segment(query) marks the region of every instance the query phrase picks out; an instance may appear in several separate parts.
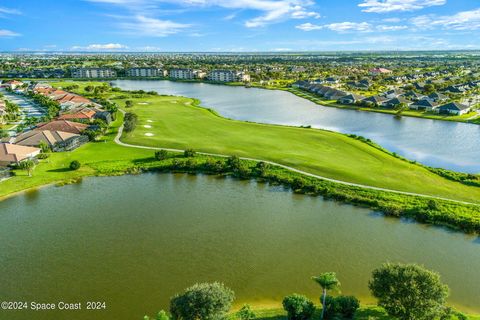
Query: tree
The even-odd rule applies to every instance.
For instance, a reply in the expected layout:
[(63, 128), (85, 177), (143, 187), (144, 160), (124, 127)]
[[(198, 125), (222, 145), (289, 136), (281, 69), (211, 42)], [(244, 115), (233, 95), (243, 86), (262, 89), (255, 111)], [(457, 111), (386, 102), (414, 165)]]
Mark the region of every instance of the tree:
[(81, 166), (80, 162), (76, 160), (73, 160), (70, 164), (69, 166), (71, 170), (78, 170)]
[(325, 272), (327, 273), (323, 273), (319, 276), (312, 277), (312, 278), (315, 282), (321, 286), (323, 292), (322, 293), (322, 310), (321, 319), (324, 319), (325, 307), (325, 300), (327, 295), (327, 291), (330, 290), (337, 290), (340, 285), (340, 281), (336, 278), (336, 274), (333, 272)]
[(39, 145), (40, 149), (41, 149), (42, 153), (47, 153), (51, 151), (50, 145), (49, 145), (43, 140), (41, 140)]
[(125, 115), (124, 120), (124, 129), (126, 132), (130, 132), (134, 130), (136, 127), (137, 122), (138, 120), (138, 116), (134, 113), (127, 112)]
[(244, 320), (252, 320), (256, 318), (256, 316), (254, 312), (252, 310), (250, 306), (251, 305), (246, 304), (238, 311), (237, 315), (239, 319)]
[(282, 303), (283, 307), (287, 314), (289, 320), (305, 320), (310, 319), (315, 311), (315, 307), (312, 301), (306, 297), (302, 295), (296, 294), (291, 295), (284, 298)]
[(162, 149), (163, 150), (159, 150), (155, 152), (155, 159), (158, 160), (163, 160), (167, 159), (168, 155), (168, 152), (166, 150)]
[(206, 283), (196, 284), (191, 287), (186, 289), (184, 293), (178, 294), (171, 299), (170, 306), (170, 311), (173, 320), (216, 320), (225, 319), (228, 312), (234, 299), (234, 292), (220, 283), (216, 282), (214, 283)]
[(449, 287), (441, 283), (439, 274), (426, 269), (421, 266), (413, 264), (397, 264), (387, 263), (372, 272), (372, 278), (369, 283), (369, 287), (374, 297), (378, 298), (378, 304), (384, 308), (389, 314), (402, 320), (422, 320), (432, 319), (442, 312), (446, 298), (448, 297), (449, 291)]
[(35, 167), (35, 163), (33, 160), (29, 159), (20, 162), (19, 167), (20, 169), (28, 171), (27, 172), (29, 177), (33, 176), (32, 175), (33, 170)]
[(126, 100), (125, 102), (125, 106), (126, 108), (130, 108), (133, 107), (133, 101), (129, 100)]

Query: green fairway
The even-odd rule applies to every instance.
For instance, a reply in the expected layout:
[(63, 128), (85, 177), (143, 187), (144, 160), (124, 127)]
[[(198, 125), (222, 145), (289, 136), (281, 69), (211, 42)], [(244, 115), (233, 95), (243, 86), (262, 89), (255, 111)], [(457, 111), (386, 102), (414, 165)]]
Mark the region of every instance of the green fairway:
[[(372, 186), (480, 203), (480, 188), (468, 186), (445, 179), (420, 166), (394, 157), (365, 143), (338, 133), (321, 130), (258, 124), (225, 119), (204, 108), (194, 106), (196, 101), (189, 98), (165, 96), (149, 96), (142, 98), (132, 99), (135, 105), (129, 110), (139, 115), (139, 122), (135, 131), (123, 137), (122, 142), (154, 147), (161, 147), (181, 149), (193, 148), (199, 151), (229, 155), (235, 155), (273, 161), (315, 174), (344, 181)], [(119, 105), (124, 107), (124, 100), (116, 99)]]

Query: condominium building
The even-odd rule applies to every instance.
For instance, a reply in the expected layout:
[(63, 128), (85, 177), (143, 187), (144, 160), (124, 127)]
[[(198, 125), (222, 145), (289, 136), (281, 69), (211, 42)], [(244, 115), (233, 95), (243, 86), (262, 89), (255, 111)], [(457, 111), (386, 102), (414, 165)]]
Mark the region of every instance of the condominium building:
[(126, 71), (126, 75), (129, 77), (163, 77), (167, 75), (167, 71), (159, 68), (141, 67), (134, 67), (136, 68), (131, 68)]
[(235, 82), (250, 81), (250, 76), (242, 72), (227, 70), (212, 70), (208, 75), (208, 80), (212, 81), (221, 82)]
[(198, 78), (202, 78), (206, 75), (205, 74), (204, 72), (200, 70), (196, 70), (185, 68), (178, 68), (174, 69), (170, 69), (169, 72), (169, 77), (173, 79), (177, 79), (190, 80)]
[(73, 70), (72, 69), (71, 74), (73, 78), (113, 78), (117, 76), (116, 71), (113, 70), (109, 68), (78, 68)]

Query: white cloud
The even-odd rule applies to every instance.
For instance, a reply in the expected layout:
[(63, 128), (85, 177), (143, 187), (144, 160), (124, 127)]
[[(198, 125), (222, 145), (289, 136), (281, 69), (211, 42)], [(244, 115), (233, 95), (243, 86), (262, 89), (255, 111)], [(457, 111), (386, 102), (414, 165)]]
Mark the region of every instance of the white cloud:
[[(187, 7), (220, 7), (228, 9), (243, 10), (248, 10), (259, 11), (261, 14), (244, 22), (245, 26), (251, 28), (266, 26), (266, 25), (290, 19), (318, 18), (321, 16), (316, 12), (307, 9), (315, 4), (313, 0), (87, 0), (87, 1), (100, 3), (111, 4), (122, 6), (132, 11), (145, 16), (149, 13), (158, 9), (158, 5), (167, 3)], [(231, 15), (226, 18), (234, 18)]]
[(379, 25), (375, 27), (379, 31), (395, 31), (407, 29), (409, 27), (402, 25)]
[(410, 20), (416, 26), (423, 29), (431, 29), (437, 27), (445, 29), (454, 30), (476, 30), (480, 29), (480, 8), (475, 10), (459, 12), (451, 16), (425, 15), (416, 17)]
[(319, 25), (317, 25), (310, 23), (306, 23), (298, 25), (297, 24), (296, 28), (305, 31), (310, 31), (323, 29), (323, 26)]
[(91, 44), (87, 46), (74, 46), (70, 49), (73, 50), (77, 50), (96, 51), (104, 50), (106, 51), (124, 49), (128, 49), (128, 47), (124, 45), (117, 43), (108, 43), (106, 44)]
[(13, 37), (20, 36), (20, 34), (9, 30), (4, 29), (0, 29), (0, 37)]
[(149, 17), (141, 15), (137, 15), (132, 18), (126, 17), (129, 20), (118, 25), (128, 33), (137, 36), (163, 37), (181, 32), (183, 30), (190, 28), (191, 26), (190, 24), (186, 24), (174, 22), (169, 20), (163, 20)]
[(0, 16), (4, 14), (21, 14), (21, 12), (19, 10), (15, 9), (8, 8), (4, 7), (0, 7)]
[(444, 0), (362, 0), (364, 1), (357, 6), (364, 8), (366, 8), (361, 11), (366, 12), (384, 13), (398, 11), (410, 11), (419, 10), (427, 7), (444, 5), (448, 1)]
[(309, 31), (325, 29), (341, 33), (354, 32), (368, 32), (377, 31), (382, 32), (403, 30), (408, 28), (407, 26), (399, 25), (381, 25), (375, 26), (369, 23), (365, 22), (341, 22), (339, 23), (334, 23), (322, 25), (307, 23), (301, 24), (296, 26), (296, 28), (305, 31)]

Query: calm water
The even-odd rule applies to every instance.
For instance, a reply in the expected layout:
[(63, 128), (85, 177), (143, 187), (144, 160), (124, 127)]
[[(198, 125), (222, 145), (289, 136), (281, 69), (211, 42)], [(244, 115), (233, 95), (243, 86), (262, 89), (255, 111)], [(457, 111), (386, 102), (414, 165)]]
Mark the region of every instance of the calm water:
[(242, 120), (295, 126), (304, 125), (310, 125), (317, 128), (322, 128), (344, 133), (352, 133), (368, 137), (388, 149), (404, 156), (432, 166), (473, 173), (480, 172), (480, 126), (469, 124), (403, 117), (402, 119), (395, 119), (392, 115), (339, 109), (319, 106), (305, 99), (300, 98), (288, 92), (239, 87), (233, 87), (200, 83), (187, 83), (164, 81), (118, 80), (113, 83), (124, 89), (133, 89), (154, 90), (162, 94), (170, 94), (199, 98), (204, 106), (213, 108), (226, 117)]
[(436, 228), (380, 217), (371, 211), (286, 192), (281, 188), (260, 184), (203, 176), (147, 174), (149, 175), (85, 179), (82, 183), (59, 188), (49, 187), (0, 202), (0, 296), (4, 300), (35, 301), (39, 302), (100, 300), (107, 302), (108, 311), (86, 312), (14, 312), (0, 311), (0, 319), (49, 319), (138, 319), (168, 306), (169, 297), (197, 281), (223, 281), (237, 293), (237, 305), (246, 302), (264, 304), (279, 303), (283, 296), (295, 292), (305, 293), (317, 301), (320, 291), (309, 277), (325, 271), (336, 271), (341, 281), (343, 294), (355, 294), (365, 302), (369, 302), (367, 283), (372, 270), (385, 261), (416, 262), (440, 272), (452, 291), (450, 302), (468, 311), (480, 312), (480, 243), (478, 239)]

